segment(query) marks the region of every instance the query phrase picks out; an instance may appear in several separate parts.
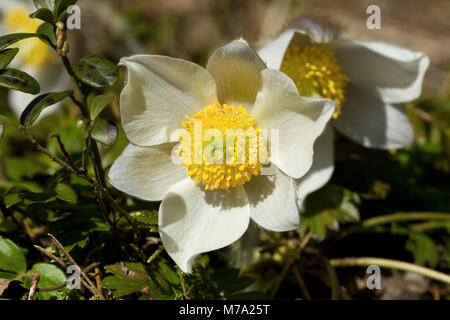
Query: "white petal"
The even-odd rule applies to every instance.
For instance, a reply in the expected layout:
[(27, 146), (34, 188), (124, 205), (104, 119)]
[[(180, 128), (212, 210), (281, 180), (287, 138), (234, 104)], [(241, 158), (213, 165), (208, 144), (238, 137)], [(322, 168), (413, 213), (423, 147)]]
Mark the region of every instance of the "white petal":
[(187, 177), (186, 168), (181, 164), (177, 164), (172, 161), (171, 156), (172, 151), (177, 143), (169, 143), (156, 146), (146, 147), (137, 146), (130, 143), (116, 160), (113, 164), (109, 172), (109, 178), (112, 185), (119, 190), (123, 192), (142, 199), (152, 201), (161, 201), (168, 189), (178, 182)]
[(277, 169), (277, 174), (268, 176), (261, 175), (253, 177), (251, 181), (244, 185), (250, 204), (250, 215), (253, 221), (262, 227), (269, 230), (282, 232), (297, 229), (300, 223), (296, 199), (296, 193), (294, 180)]
[(385, 103), (369, 95), (355, 87), (349, 85), (347, 96), (347, 100), (343, 105), (339, 118), (333, 121), (333, 125), (338, 131), (356, 142), (361, 144), (365, 147), (387, 149), (393, 149), (402, 148), (412, 143), (414, 137), (412, 127), (409, 119), (403, 110), (403, 106)]
[(293, 37), (295, 32), (293, 29), (289, 29), (281, 34), (276, 38), (260, 48), (257, 52), (262, 59), (266, 64), (268, 69), (274, 69), (279, 70), (286, 51)]
[(236, 40), (216, 50), (209, 59), (207, 69), (211, 74), (216, 82), (220, 102), (229, 104), (242, 105), (247, 108), (254, 103), (256, 95), (261, 85), (261, 79), (260, 72), (267, 67), (254, 50), (243, 40)]
[[(295, 85), (291, 79), (282, 73), (274, 70), (266, 69), (261, 73), (263, 78), (263, 88), (258, 94), (252, 113), (256, 120), (258, 126), (263, 129), (279, 130), (279, 149), (278, 155), (272, 154), (271, 159), (284, 173), (296, 179), (302, 177), (309, 169), (312, 163), (313, 149), (314, 142), (318, 136), (322, 133), (335, 108), (335, 103), (327, 99), (315, 98), (308, 98), (300, 96)], [(269, 137), (272, 133), (268, 132)]]
[(276, 38), (263, 46), (257, 51), (262, 60), (266, 63), (268, 69), (272, 69), (279, 70), (286, 51), (290, 44), (294, 43), (300, 46), (310, 43), (310, 38), (306, 35), (304, 31), (300, 30), (292, 29), (288, 29), (281, 34)]
[(250, 210), (246, 193), (243, 187), (238, 187), (226, 190), (203, 191), (192, 179), (188, 178), (171, 187), (163, 200), (159, 212), (159, 230), (163, 244), (167, 252), (182, 270), (187, 273), (191, 272), (194, 259), (199, 254), (224, 247), (239, 239), (248, 228), (250, 217)]
[(185, 121), (185, 116), (192, 116), (195, 112), (209, 104), (213, 104), (217, 102), (216, 86), (210, 74), (203, 68), (193, 63), (183, 60), (169, 57), (153, 55), (136, 55), (121, 60), (120, 65), (126, 66), (128, 70), (127, 81), (120, 97), (122, 125), (128, 138), (132, 143), (143, 146), (155, 145), (178, 140), (177, 129), (181, 128), (181, 123)]
[(368, 93), (382, 98), (380, 99), (387, 103), (401, 103), (414, 100), (420, 96), (422, 88), (423, 79), (430, 62), (428, 57), (425, 53), (421, 52), (412, 51), (405, 48), (386, 43), (370, 41), (359, 41), (339, 39), (328, 44), (329, 48), (333, 51), (339, 64), (342, 66), (342, 71), (349, 77), (352, 84), (359, 87)]
[(334, 135), (332, 126), (328, 126), (324, 132), (316, 141), (314, 147), (313, 163), (307, 174), (297, 180), (297, 196), (300, 204), (302, 204), (307, 195), (319, 189), (329, 181), (334, 171)]

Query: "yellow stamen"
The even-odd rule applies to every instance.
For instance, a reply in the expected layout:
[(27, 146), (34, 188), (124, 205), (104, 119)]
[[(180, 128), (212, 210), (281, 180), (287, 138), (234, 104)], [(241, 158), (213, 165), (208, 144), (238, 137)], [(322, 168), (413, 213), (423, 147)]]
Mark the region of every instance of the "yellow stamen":
[(202, 184), (205, 189), (227, 189), (241, 185), (251, 180), (252, 175), (259, 175), (266, 156), (263, 142), (260, 133), (261, 129), (255, 125), (255, 119), (249, 115), (246, 109), (241, 106), (229, 105), (216, 103), (215, 105), (209, 105), (195, 113), (192, 117), (186, 116), (186, 121), (181, 124), (185, 130), (184, 136), (180, 136), (181, 145), (177, 151), (180, 155), (182, 162), (188, 171), (188, 175), (198, 184)]
[[(43, 42), (37, 38), (31, 38), (20, 42), (15, 45), (20, 51), (20, 56), (24, 64), (32, 66), (36, 70), (41, 70), (45, 64), (55, 62), (55, 59), (51, 52), (50, 48)], [(3, 20), (4, 28), (7, 33), (34, 33), (40, 25), (42, 23), (37, 20), (29, 18), (27, 8), (24, 6), (15, 6), (4, 13)]]
[(333, 53), (322, 44), (314, 44), (312, 45), (306, 45), (301, 48), (296, 45), (290, 45), (285, 54), (280, 70), (291, 78), (295, 83), (301, 95), (314, 97), (320, 96), (337, 102), (336, 110), (332, 117), (336, 118), (339, 116), (342, 105), (345, 100), (345, 88), (349, 80), (347, 76), (341, 72), (341, 67), (337, 62)]

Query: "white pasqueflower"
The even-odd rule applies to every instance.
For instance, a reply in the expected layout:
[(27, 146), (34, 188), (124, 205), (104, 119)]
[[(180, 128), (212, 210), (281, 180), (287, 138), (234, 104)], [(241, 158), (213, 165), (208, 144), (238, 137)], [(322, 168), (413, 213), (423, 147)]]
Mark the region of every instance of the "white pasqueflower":
[[(206, 69), (187, 61), (159, 55), (137, 55), (122, 59), (120, 64), (127, 68), (127, 80), (120, 98), (121, 121), (130, 143), (109, 170), (109, 178), (113, 186), (126, 193), (145, 200), (162, 202), (159, 209), (159, 230), (165, 249), (183, 271), (190, 272), (194, 258), (201, 253), (221, 248), (239, 239), (246, 230), (251, 219), (263, 228), (276, 231), (293, 230), (299, 226), (299, 220), (294, 179), (298, 179), (308, 171), (312, 163), (314, 141), (322, 132), (335, 109), (334, 102), (320, 98), (307, 98), (300, 96), (294, 82), (281, 72), (268, 69), (253, 49), (243, 40), (237, 40), (217, 49), (210, 58)], [(228, 161), (205, 162), (205, 154), (198, 163), (186, 154), (184, 135), (180, 137), (180, 128), (185, 128), (185, 132), (191, 133), (196, 121), (200, 121), (203, 128), (214, 129), (223, 134), (226, 130), (278, 130), (278, 156), (271, 156), (271, 165), (276, 168), (271, 175), (261, 175), (262, 161), (251, 164), (248, 157), (243, 165)], [(203, 136), (198, 141), (203, 151), (213, 146), (213, 153), (223, 155), (226, 151), (220, 139), (208, 139)], [(171, 161), (173, 149), (181, 154), (181, 164)], [(231, 147), (232, 159), (236, 157), (236, 147)], [(246, 143), (248, 154), (250, 150)]]
[(333, 129), (365, 147), (387, 149), (403, 148), (413, 142), (413, 132), (411, 124), (401, 104), (420, 97), (424, 75), (429, 65), (429, 58), (425, 53), (412, 51), (395, 45), (374, 41), (363, 41), (335, 37), (332, 31), (306, 17), (297, 21), (297, 25), (301, 25), (301, 29), (289, 28), (276, 38), (260, 48), (258, 52), (269, 68), (282, 71), (294, 80), (302, 96), (319, 96), (328, 98), (337, 102), (336, 112), (325, 133), (318, 139), (314, 148), (314, 162), (309, 172), (303, 178), (298, 180), (298, 196), (302, 200), (310, 193), (320, 188), (328, 182), (334, 170), (334, 142)]
[[(63, 66), (59, 61), (57, 56), (49, 46), (37, 38), (30, 38), (21, 41), (11, 46), (19, 48), (19, 52), (8, 67), (19, 69), (33, 76), (40, 84), (42, 93), (66, 90), (70, 84), (70, 78), (64, 70)], [(15, 33), (34, 33), (43, 22), (42, 20), (29, 18), (29, 14), (36, 10), (32, 0), (18, 0), (14, 1), (0, 1), (0, 35)], [(15, 114), (19, 117), (28, 104), (36, 97), (33, 95), (18, 91), (9, 90), (9, 104)], [(41, 113), (40, 118), (57, 110), (57, 104), (55, 107), (46, 109)]]

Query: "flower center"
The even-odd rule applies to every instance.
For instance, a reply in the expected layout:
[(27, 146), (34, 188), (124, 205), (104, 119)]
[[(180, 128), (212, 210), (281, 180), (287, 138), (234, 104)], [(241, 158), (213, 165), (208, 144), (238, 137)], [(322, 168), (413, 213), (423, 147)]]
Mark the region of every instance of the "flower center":
[(333, 53), (327, 49), (325, 45), (321, 44), (307, 45), (301, 48), (296, 45), (290, 45), (285, 54), (280, 70), (291, 78), (295, 83), (301, 95), (313, 97), (322, 97), (336, 101), (337, 105), (336, 110), (332, 117), (336, 118), (339, 116), (342, 105), (345, 100), (345, 88), (349, 80), (347, 76), (341, 73), (341, 67), (337, 62)]
[[(50, 48), (43, 42), (37, 38), (31, 38), (23, 42), (20, 42), (15, 46), (19, 48), (21, 54), (20, 56), (24, 64), (30, 65), (36, 70), (40, 70), (46, 63), (55, 62), (55, 58), (51, 53)], [(4, 12), (3, 20), (4, 28), (7, 33), (35, 33), (41, 23), (36, 20), (29, 18), (27, 8), (24, 6), (16, 6), (10, 9), (9, 9)]]
[(255, 125), (255, 119), (249, 115), (246, 109), (241, 106), (229, 105), (216, 103), (215, 105), (209, 105), (195, 113), (192, 117), (186, 116), (186, 121), (181, 124), (184, 129), (183, 134), (180, 138), (181, 143), (178, 152), (184, 165), (187, 169), (188, 175), (198, 184), (202, 184), (207, 189), (227, 189), (242, 185), (251, 180), (252, 175), (259, 175), (265, 159), (265, 150), (260, 128)]

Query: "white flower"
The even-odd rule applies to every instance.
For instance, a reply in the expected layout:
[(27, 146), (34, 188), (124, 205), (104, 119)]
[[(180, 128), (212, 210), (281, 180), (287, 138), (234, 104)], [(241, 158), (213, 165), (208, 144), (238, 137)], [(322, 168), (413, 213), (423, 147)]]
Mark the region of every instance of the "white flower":
[[(18, 47), (20, 51), (8, 67), (19, 69), (33, 76), (39, 83), (41, 87), (41, 93), (66, 90), (70, 85), (70, 78), (65, 71), (63, 65), (58, 61), (58, 57), (49, 46), (37, 38), (29, 38), (12, 45), (12, 47)], [(43, 22), (42, 20), (29, 18), (29, 14), (36, 10), (32, 0), (17, 0), (15, 1), (2, 1), (0, 4), (0, 35), (12, 33), (34, 33)], [(28, 104), (36, 97), (33, 95), (13, 90), (9, 90), (9, 104), (18, 118)], [(57, 110), (59, 103), (51, 108), (47, 108), (41, 113), (40, 118)]]
[[(119, 190), (142, 199), (152, 201), (162, 200), (159, 211), (159, 231), (166, 250), (183, 271), (190, 272), (194, 258), (201, 253), (221, 248), (239, 239), (246, 230), (251, 219), (263, 228), (276, 231), (293, 230), (299, 226), (299, 220), (294, 181), (304, 175), (312, 164), (313, 144), (334, 112), (335, 104), (327, 99), (300, 97), (293, 81), (281, 72), (267, 69), (255, 51), (244, 40), (238, 40), (216, 50), (210, 58), (206, 69), (187, 61), (159, 55), (138, 55), (122, 59), (120, 64), (127, 68), (127, 81), (120, 98), (122, 124), (130, 143), (110, 169), (109, 180)], [(224, 163), (206, 164), (204, 160), (199, 165), (189, 164), (190, 157), (181, 151), (182, 164), (176, 164), (171, 159), (172, 152), (179, 142), (179, 128), (191, 129), (194, 120), (199, 120), (204, 127), (218, 129), (221, 133), (226, 129), (277, 129), (279, 133), (279, 156), (270, 160), (276, 168), (273, 175), (260, 175), (261, 163), (240, 165)]]
[(302, 21), (302, 29), (289, 29), (257, 51), (269, 68), (281, 70), (294, 80), (301, 94), (305, 96), (321, 96), (337, 101), (337, 107), (334, 117), (326, 131), (318, 140), (314, 148), (314, 162), (308, 174), (298, 181), (298, 197), (303, 199), (310, 193), (320, 188), (328, 182), (334, 170), (333, 133), (332, 127), (342, 134), (365, 147), (387, 149), (401, 148), (412, 143), (413, 135), (411, 123), (400, 104), (416, 99), (420, 96), (424, 75), (429, 65), (429, 58), (425, 53), (412, 51), (398, 46), (381, 42), (353, 40), (333, 37), (333, 33), (322, 26), (308, 19)]

